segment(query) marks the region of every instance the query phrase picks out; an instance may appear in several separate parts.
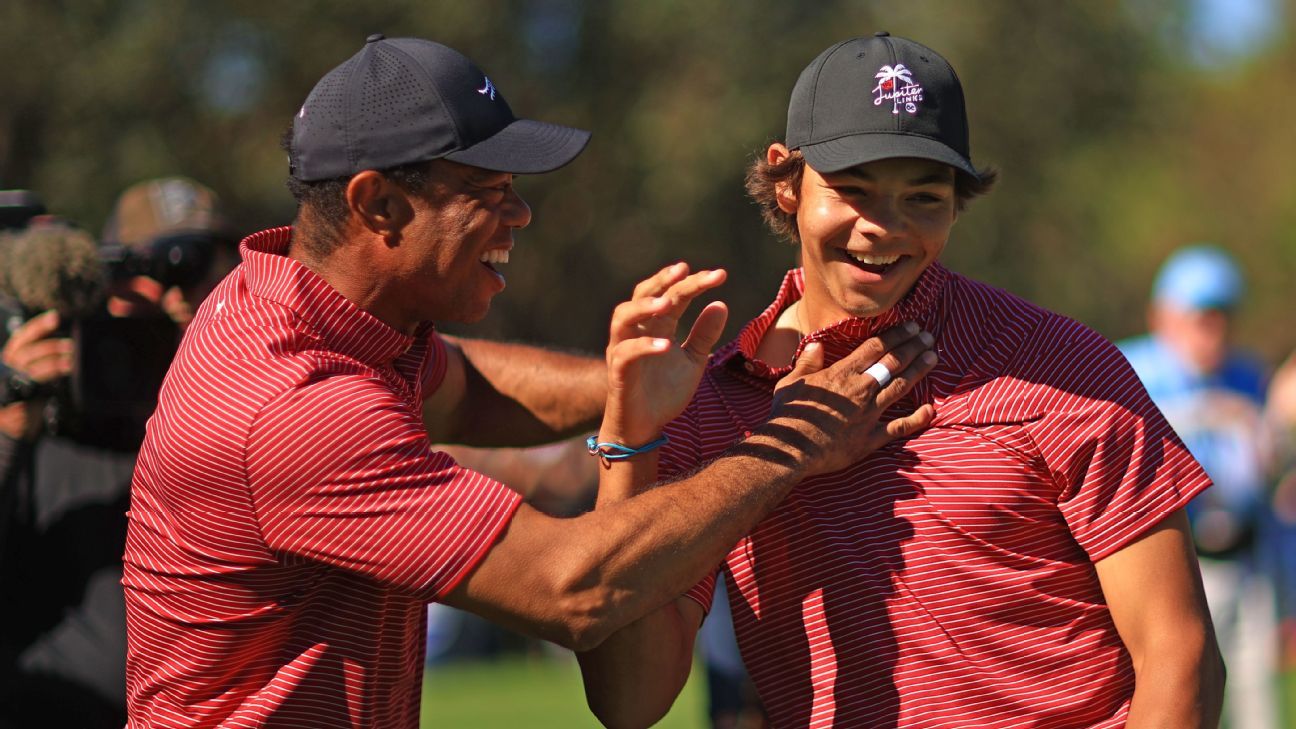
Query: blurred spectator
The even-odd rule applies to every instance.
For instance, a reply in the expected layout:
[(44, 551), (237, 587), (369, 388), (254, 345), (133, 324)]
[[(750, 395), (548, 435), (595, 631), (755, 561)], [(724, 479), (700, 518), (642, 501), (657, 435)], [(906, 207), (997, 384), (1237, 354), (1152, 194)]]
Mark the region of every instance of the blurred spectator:
[(1296, 667), (1296, 353), (1292, 353), (1276, 371), (1271, 382), (1266, 407), (1266, 416), (1274, 436), (1276, 456), (1276, 484), (1272, 500), (1276, 543), (1273, 550), (1275, 556), (1279, 590), (1279, 611), (1282, 618), (1282, 665), (1289, 670)]
[(1155, 402), (1214, 483), (1187, 506), (1212, 617), (1228, 671), (1225, 712), (1229, 726), (1238, 729), (1277, 727), (1276, 661), (1277, 629), (1274, 583), (1267, 562), (1269, 455), (1262, 411), (1265, 399), (1265, 370), (1257, 359), (1235, 348), (1230, 341), (1235, 314), (1245, 292), (1242, 276), (1232, 257), (1222, 249), (1206, 244), (1179, 249), (1164, 263), (1156, 279), (1148, 315), (1149, 334), (1119, 344)]
[(705, 668), (707, 684), (707, 712), (712, 729), (764, 729), (769, 723), (755, 686), (747, 671), (737, 643), (723, 571), (718, 576), (711, 608), (698, 633), (698, 646)]
[[(121, 727), (125, 722), (125, 610), (120, 580), (130, 482), (145, 419), (155, 403), (156, 389), (195, 306), (236, 259), (235, 238), (224, 226), (214, 192), (188, 179), (170, 178), (143, 182), (125, 190), (118, 199), (98, 249), (87, 234), (62, 223), (35, 223), (13, 234), (28, 279), (49, 275), (51, 291), (68, 275), (67, 264), (52, 253), (82, 242), (90, 249), (89, 260), (109, 280), (106, 294), (92, 310), (39, 312), (48, 305), (17, 301), (2, 334), (6, 381), (34, 383), (40, 398), (10, 392), (0, 414), (0, 581), (5, 586), (0, 597), (0, 727)], [(48, 266), (31, 259), (47, 255)], [(21, 267), (10, 260), (9, 275)]]

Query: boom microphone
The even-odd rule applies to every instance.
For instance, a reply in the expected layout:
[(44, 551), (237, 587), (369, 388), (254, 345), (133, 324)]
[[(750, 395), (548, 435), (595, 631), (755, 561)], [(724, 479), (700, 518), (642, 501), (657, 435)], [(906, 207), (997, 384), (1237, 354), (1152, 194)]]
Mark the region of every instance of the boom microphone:
[(21, 231), (0, 235), (0, 296), (6, 296), (21, 307), (26, 317), (51, 309), (57, 309), (63, 318), (87, 316), (105, 299), (106, 277), (94, 239), (84, 231), (62, 222), (36, 222)]

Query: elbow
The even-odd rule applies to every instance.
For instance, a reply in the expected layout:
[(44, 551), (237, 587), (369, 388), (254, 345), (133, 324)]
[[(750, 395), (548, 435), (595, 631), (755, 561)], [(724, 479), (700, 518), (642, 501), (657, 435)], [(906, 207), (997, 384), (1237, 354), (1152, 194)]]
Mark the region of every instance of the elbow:
[(645, 729), (652, 726), (664, 718), (670, 707), (669, 703), (662, 707), (653, 707), (646, 710), (630, 712), (620, 707), (615, 708), (608, 705), (601, 705), (590, 701), (588, 703), (591, 711), (601, 724), (608, 729)]
[(555, 576), (551, 605), (554, 611), (555, 634), (550, 640), (576, 652), (585, 652), (597, 647), (626, 622), (617, 620), (619, 602), (613, 589), (602, 583), (597, 566), (585, 567), (578, 563), (569, 565)]
[(1213, 637), (1208, 642), (1208, 649), (1201, 663), (1201, 681), (1203, 702), (1208, 716), (1219, 717), (1222, 711), (1227, 675), (1227, 669), (1217, 645)]
[(557, 643), (575, 652), (585, 652), (598, 648), (615, 630), (606, 626), (605, 622), (582, 616), (569, 619), (564, 627), (563, 635)]
[(576, 652), (585, 652), (597, 648), (622, 626), (614, 621), (613, 601), (609, 590), (595, 588), (575, 592), (559, 599), (559, 606), (561, 629), (558, 644)]

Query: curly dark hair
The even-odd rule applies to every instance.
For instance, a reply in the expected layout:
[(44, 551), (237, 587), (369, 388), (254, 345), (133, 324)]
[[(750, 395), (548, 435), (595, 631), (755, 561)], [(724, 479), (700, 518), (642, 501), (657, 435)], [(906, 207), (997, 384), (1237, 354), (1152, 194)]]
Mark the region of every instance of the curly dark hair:
[[(757, 203), (766, 224), (777, 236), (791, 243), (799, 243), (796, 215), (787, 213), (779, 207), (776, 192), (778, 184), (786, 182), (792, 190), (799, 193), (806, 163), (800, 150), (794, 150), (784, 159), (776, 164), (769, 163), (763, 150), (755, 154), (745, 177), (745, 185), (748, 195)], [(973, 198), (988, 193), (998, 180), (998, 171), (988, 167), (979, 170), (979, 178), (957, 171), (955, 178), (955, 198), (956, 210), (962, 211)]]
[[(321, 259), (326, 257), (343, 243), (343, 233), (349, 214), (345, 193), (352, 176), (347, 176), (315, 181), (303, 181), (289, 175), (286, 182), (289, 191), (298, 204), (296, 228), (307, 233), (299, 238), (311, 255)], [(432, 178), (430, 159), (377, 171), (407, 192), (417, 193), (427, 188)], [(291, 122), (281, 138), (281, 148), (290, 154), (293, 128)]]

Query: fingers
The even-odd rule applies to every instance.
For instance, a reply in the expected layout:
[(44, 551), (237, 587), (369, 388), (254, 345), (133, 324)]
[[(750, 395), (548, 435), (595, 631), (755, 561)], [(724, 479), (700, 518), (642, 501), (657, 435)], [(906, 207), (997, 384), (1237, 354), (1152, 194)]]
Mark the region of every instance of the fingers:
[(620, 342), (610, 349), (608, 357), (608, 367), (614, 372), (620, 373), (642, 358), (661, 354), (670, 350), (673, 344), (671, 340), (663, 338), (639, 337)]
[[(843, 367), (862, 374), (872, 365), (880, 360), (890, 351), (894, 350), (904, 343), (918, 336), (921, 330), (915, 322), (906, 322), (892, 327), (865, 341), (839, 363)], [(887, 366), (895, 373), (894, 361)]]
[(674, 337), (679, 318), (697, 296), (723, 283), (728, 275), (723, 269), (706, 270), (687, 276), (688, 266), (681, 263), (667, 268), (638, 286), (632, 299), (619, 305), (614, 312), (611, 328), (611, 343), (639, 336)]
[(18, 328), (6, 343), (3, 353), (4, 365), (38, 382), (47, 382), (71, 374), (73, 358), (73, 342), (66, 338), (47, 338), (58, 329), (59, 318), (56, 312), (50, 311), (33, 318)]
[(907, 367), (894, 377), (888, 385), (882, 388), (877, 397), (877, 404), (883, 409), (889, 408), (906, 396), (916, 383), (928, 374), (937, 364), (938, 358), (934, 351), (925, 350), (909, 363)]
[(623, 340), (642, 336), (644, 332), (640, 331), (640, 326), (650, 320), (663, 314), (666, 310), (669, 303), (666, 299), (659, 297), (638, 297), (622, 303), (614, 309), (610, 330), (611, 346)]
[(27, 355), (20, 364), (12, 367), (16, 371), (20, 372), (36, 382), (48, 382), (70, 374), (73, 366), (72, 344), (69, 340), (61, 339), (59, 340), (45, 340), (29, 346), (23, 350)]
[(15, 330), (4, 347), (5, 358), (7, 364), (10, 352), (36, 341), (49, 337), (59, 326), (59, 316), (57, 311), (51, 309), (25, 322)]
[(632, 297), (636, 299), (640, 298), (660, 296), (664, 292), (672, 285), (688, 274), (689, 270), (688, 264), (681, 261), (664, 268), (649, 278), (636, 285)]
[(727, 305), (722, 302), (716, 301), (708, 304), (699, 314), (681, 347), (696, 359), (704, 359), (712, 350), (722, 334), (728, 315)]
[(667, 315), (678, 319), (693, 300), (699, 295), (722, 284), (727, 279), (727, 273), (722, 269), (713, 269), (701, 271), (686, 277), (670, 286), (660, 297), (668, 301)]

